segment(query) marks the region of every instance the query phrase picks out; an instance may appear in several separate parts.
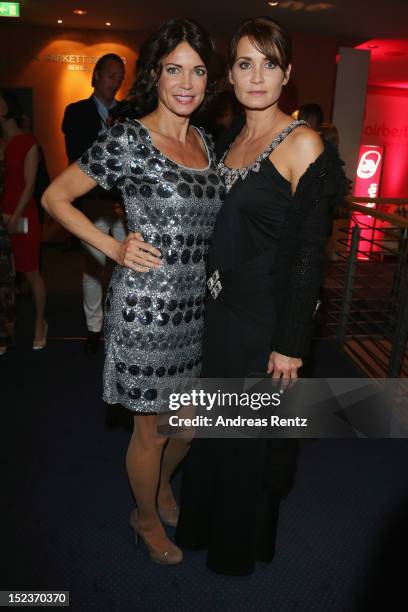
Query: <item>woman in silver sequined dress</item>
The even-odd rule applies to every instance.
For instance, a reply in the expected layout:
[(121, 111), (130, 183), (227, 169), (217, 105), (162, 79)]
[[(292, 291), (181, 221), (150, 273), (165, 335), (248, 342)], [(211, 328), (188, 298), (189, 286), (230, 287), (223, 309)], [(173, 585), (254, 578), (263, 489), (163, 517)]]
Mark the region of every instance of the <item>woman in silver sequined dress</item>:
[[(170, 487), (170, 476), (188, 448), (185, 440), (157, 437), (157, 413), (167, 406), (163, 399), (169, 387), (200, 374), (203, 303), (206, 285), (204, 261), (223, 193), (211, 145), (205, 134), (189, 125), (190, 116), (203, 102), (209, 83), (214, 51), (210, 38), (198, 24), (185, 20), (170, 20), (145, 42), (140, 53), (136, 80), (133, 90), (135, 107), (140, 119), (117, 124), (101, 135), (85, 154), (54, 181), (44, 195), (43, 206), (71, 232), (100, 250), (117, 262), (106, 299), (104, 398), (109, 403), (120, 403), (135, 412), (135, 427), (127, 455), (128, 474), (138, 509), (132, 512), (130, 522), (135, 531), (145, 541), (152, 559), (160, 563), (178, 563), (182, 558), (181, 550), (168, 539), (161, 521), (173, 525), (177, 522), (178, 509)], [(70, 203), (94, 187), (96, 182), (107, 189), (116, 186), (122, 191), (130, 234), (123, 244), (104, 234)], [(146, 257), (151, 263), (151, 268), (143, 267)], [(141, 232), (144, 242), (139, 241), (137, 232)]]

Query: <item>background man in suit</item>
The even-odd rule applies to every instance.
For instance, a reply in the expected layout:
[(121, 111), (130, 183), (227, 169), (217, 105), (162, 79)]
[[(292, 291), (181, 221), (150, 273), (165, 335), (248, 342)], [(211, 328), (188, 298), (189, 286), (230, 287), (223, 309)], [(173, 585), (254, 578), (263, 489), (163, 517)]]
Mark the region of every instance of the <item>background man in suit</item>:
[[(62, 128), (65, 138), (66, 151), (70, 163), (75, 162), (92, 144), (100, 133), (109, 126), (109, 112), (117, 103), (115, 96), (123, 81), (125, 69), (123, 60), (117, 54), (106, 54), (99, 59), (94, 68), (92, 79), (93, 93), (90, 98), (70, 104), (65, 110)], [(91, 353), (96, 353), (101, 335), (103, 320), (102, 289), (106, 258), (103, 254), (84, 242), (83, 302), (88, 332), (84, 350)], [(126, 233), (120, 203), (120, 194), (115, 190), (107, 192), (100, 187), (96, 187), (81, 200), (80, 205), (84, 213), (103, 231), (112, 234), (117, 240), (125, 240)]]

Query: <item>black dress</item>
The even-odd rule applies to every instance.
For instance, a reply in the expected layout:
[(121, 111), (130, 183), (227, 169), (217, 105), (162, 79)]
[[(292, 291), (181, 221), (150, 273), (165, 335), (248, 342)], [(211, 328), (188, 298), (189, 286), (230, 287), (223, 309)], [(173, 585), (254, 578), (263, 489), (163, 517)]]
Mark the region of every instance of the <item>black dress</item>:
[[(325, 243), (330, 227), (333, 204), (344, 190), (345, 180), (340, 161), (334, 149), (326, 150), (308, 169), (301, 179), (295, 195), (291, 194), (291, 185), (276, 169), (269, 159), (270, 152), (301, 122), (293, 122), (230, 188), (217, 219), (209, 263), (209, 276), (217, 269), (221, 278), (222, 290), (216, 298), (207, 297), (202, 376), (206, 378), (243, 378), (254, 373), (266, 372), (269, 354), (273, 350), (288, 356), (304, 356), (308, 346), (321, 278)], [(280, 501), (291, 489), (296, 465), (297, 441), (292, 439), (195, 439), (186, 461), (183, 474), (180, 518), (175, 538), (179, 545), (195, 550), (208, 548), (208, 567), (219, 573), (233, 575), (251, 574), (256, 560), (271, 561), (274, 555)], [(223, 172), (222, 159), (219, 168)]]

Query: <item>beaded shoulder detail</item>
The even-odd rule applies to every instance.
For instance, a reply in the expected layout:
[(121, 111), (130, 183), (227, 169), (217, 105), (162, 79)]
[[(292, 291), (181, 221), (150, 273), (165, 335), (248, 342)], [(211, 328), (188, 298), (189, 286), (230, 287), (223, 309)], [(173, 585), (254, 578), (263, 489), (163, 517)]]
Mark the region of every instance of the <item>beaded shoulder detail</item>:
[(249, 165), (243, 168), (230, 168), (225, 165), (224, 162), (233, 143), (230, 144), (221, 158), (218, 164), (218, 170), (225, 183), (226, 191), (229, 192), (232, 187), (239, 178), (243, 180), (248, 176), (249, 172), (259, 172), (260, 168), (261, 162), (271, 154), (273, 150), (277, 148), (294, 129), (301, 125), (309, 126), (305, 120), (296, 120), (292, 122), (278, 134), (263, 152)]

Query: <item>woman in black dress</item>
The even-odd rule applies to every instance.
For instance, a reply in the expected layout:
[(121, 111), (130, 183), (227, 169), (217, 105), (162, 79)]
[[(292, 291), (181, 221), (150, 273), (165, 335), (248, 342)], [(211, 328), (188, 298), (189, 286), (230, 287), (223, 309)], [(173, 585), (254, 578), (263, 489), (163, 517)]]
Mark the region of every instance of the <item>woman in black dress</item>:
[[(208, 270), (210, 278), (215, 272), (220, 276), (222, 289), (208, 298), (204, 338), (202, 376), (206, 378), (244, 378), (254, 372), (266, 372), (276, 379), (295, 380), (308, 346), (322, 273), (325, 243), (330, 229), (332, 208), (345, 184), (340, 160), (333, 150), (325, 150), (320, 137), (302, 121), (294, 121), (280, 110), (278, 104), (282, 89), (288, 81), (291, 68), (291, 41), (281, 26), (267, 18), (252, 18), (240, 25), (231, 42), (229, 58), (229, 78), (246, 113), (246, 125), (232, 133), (219, 163), (219, 170), (226, 183), (227, 194), (216, 222)], [(296, 440), (280, 439), (195, 439), (187, 459), (183, 477), (181, 511), (176, 536), (177, 544), (193, 549), (208, 549), (208, 566), (217, 573), (245, 576), (253, 571), (256, 560), (271, 561), (273, 557), (280, 501), (290, 489), (296, 463)]]

